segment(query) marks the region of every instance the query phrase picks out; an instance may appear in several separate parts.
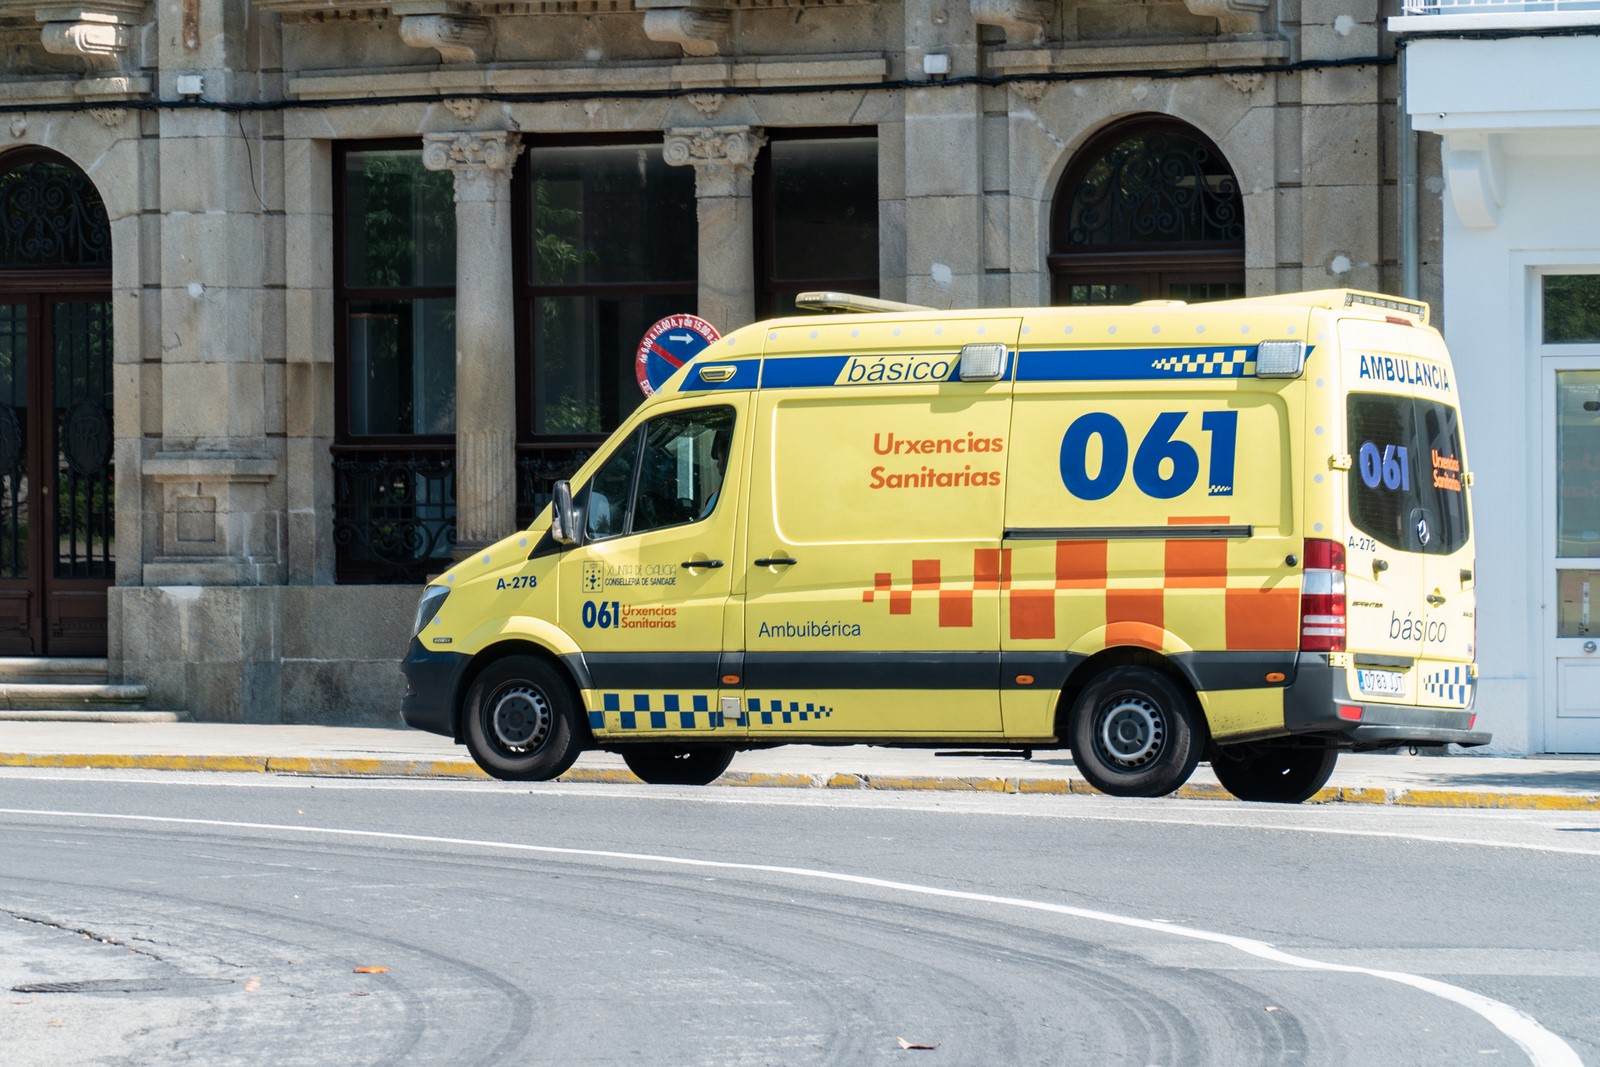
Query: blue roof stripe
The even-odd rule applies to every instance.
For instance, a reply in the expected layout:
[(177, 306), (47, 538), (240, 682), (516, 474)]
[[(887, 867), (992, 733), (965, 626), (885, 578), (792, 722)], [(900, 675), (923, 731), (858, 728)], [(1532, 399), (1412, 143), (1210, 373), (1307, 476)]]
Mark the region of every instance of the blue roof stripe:
[(761, 388), (789, 388), (830, 385), (835, 383), (850, 357), (845, 355), (828, 355), (776, 358), (764, 359), (761, 380)]
[[(1194, 345), (1181, 347), (1100, 349), (1022, 350), (1017, 359), (1016, 381), (1095, 380), (1124, 380), (1186, 378), (1253, 377), (1257, 345)], [(1244, 373), (1246, 363), (1250, 364), (1249, 373)], [(1223, 373), (1225, 365), (1233, 365)], [(1206, 372), (1207, 363), (1213, 368)]]

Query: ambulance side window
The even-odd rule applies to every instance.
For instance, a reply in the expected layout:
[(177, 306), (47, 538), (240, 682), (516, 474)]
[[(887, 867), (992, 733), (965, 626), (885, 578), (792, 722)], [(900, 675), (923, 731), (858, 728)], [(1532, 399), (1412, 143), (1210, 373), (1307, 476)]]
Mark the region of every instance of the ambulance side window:
[(616, 536), (627, 531), (640, 433), (636, 431), (622, 444), (593, 477), (584, 491), (582, 506), (585, 518), (585, 539), (590, 541)]
[(586, 540), (591, 541), (694, 522), (710, 516), (717, 508), (736, 416), (732, 407), (720, 406), (663, 415), (646, 423), (614, 452), (583, 490)]
[(674, 413), (652, 420), (645, 428), (637, 501), (632, 532), (640, 532), (696, 521), (711, 514), (719, 497), (734, 423), (734, 410), (728, 406)]

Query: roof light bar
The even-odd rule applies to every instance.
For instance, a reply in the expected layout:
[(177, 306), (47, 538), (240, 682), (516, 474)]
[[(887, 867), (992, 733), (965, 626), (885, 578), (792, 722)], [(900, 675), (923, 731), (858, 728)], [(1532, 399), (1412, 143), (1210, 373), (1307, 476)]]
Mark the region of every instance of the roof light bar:
[(1426, 303), (1372, 295), (1356, 292), (1345, 292), (1345, 306), (1364, 305), (1398, 311), (1415, 316), (1423, 323), (1427, 323), (1429, 318), (1429, 307)]
[(813, 311), (854, 312), (915, 312), (936, 310), (929, 306), (904, 303), (855, 294), (833, 291), (811, 291), (799, 293), (795, 300), (797, 308)]

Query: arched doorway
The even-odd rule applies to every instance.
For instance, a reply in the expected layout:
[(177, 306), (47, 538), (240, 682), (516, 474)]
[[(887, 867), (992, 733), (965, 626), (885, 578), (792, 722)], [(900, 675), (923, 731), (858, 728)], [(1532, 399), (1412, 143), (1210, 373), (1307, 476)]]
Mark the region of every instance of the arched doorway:
[(1244, 296), (1244, 213), (1236, 178), (1219, 149), (1196, 129), (1163, 115), (1143, 115), (1115, 122), (1093, 136), (1073, 159), (1057, 190), (1052, 213), (1051, 253), (1052, 297), (1054, 304), (1120, 304), (1163, 298), (1195, 302)]
[(104, 656), (106, 652), (106, 594), (114, 578), (114, 489), (112, 411), (111, 247), (109, 219), (100, 197), (84, 173), (62, 157), (36, 148), (0, 155), (0, 656)]

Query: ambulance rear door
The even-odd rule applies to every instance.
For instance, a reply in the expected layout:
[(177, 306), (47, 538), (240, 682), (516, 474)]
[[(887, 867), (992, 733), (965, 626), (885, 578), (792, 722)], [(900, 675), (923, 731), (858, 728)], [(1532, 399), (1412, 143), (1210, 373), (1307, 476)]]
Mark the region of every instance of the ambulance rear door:
[[(769, 332), (755, 419), (756, 441), (750, 477), (744, 682), (751, 735), (937, 737), (999, 733), (999, 557), (1009, 425), (1010, 367), (1021, 320), (990, 315), (938, 320), (820, 320), (816, 325), (778, 327)], [(1004, 345), (1006, 357), (1000, 381), (960, 381), (960, 353), (966, 344)]]
[(1349, 527), (1346, 533), (1347, 648), (1353, 657), (1348, 692), (1357, 699), (1379, 703), (1422, 704), (1421, 659), (1431, 613), (1427, 598), (1435, 567), (1431, 561), (1456, 534), (1447, 530), (1432, 481), (1430, 453), (1433, 441), (1424, 424), (1437, 424), (1444, 410), (1435, 400), (1418, 400), (1416, 378), (1443, 370), (1417, 358), (1412, 349), (1417, 327), (1364, 319), (1343, 319), (1338, 325), (1345, 384), (1346, 445), (1351, 466), (1347, 474)]

